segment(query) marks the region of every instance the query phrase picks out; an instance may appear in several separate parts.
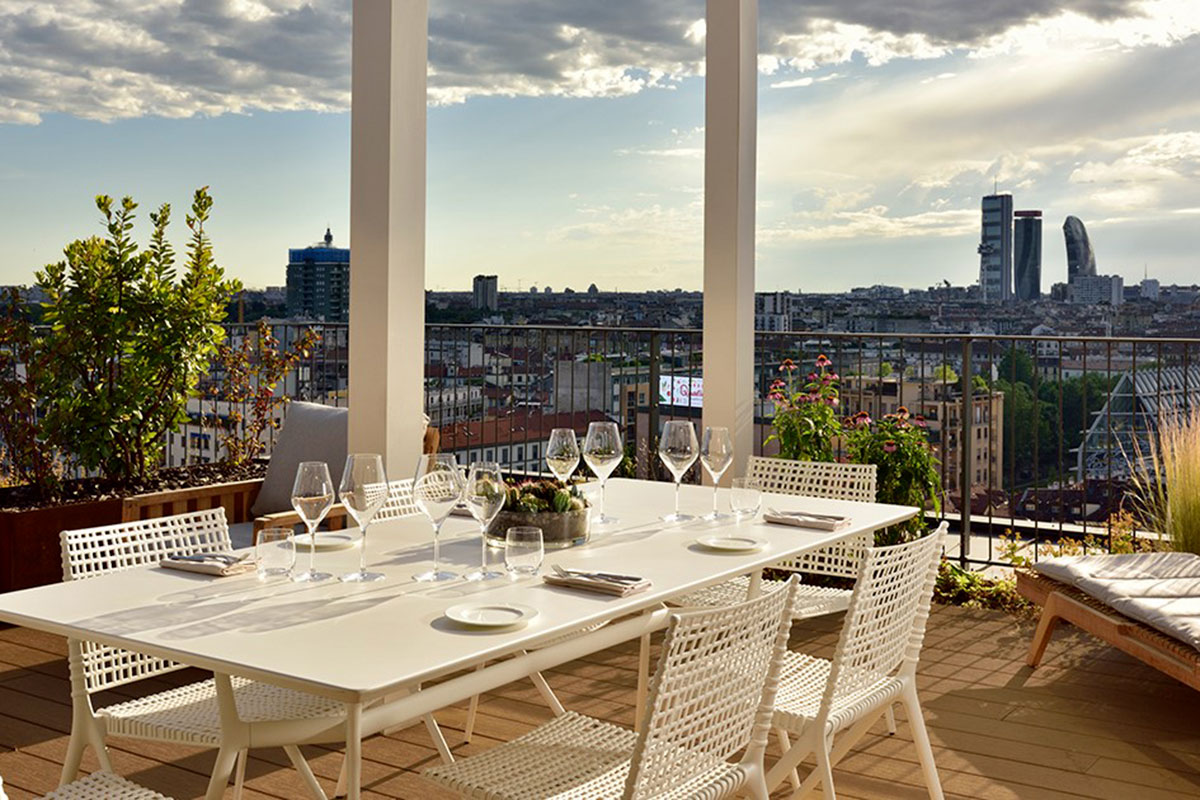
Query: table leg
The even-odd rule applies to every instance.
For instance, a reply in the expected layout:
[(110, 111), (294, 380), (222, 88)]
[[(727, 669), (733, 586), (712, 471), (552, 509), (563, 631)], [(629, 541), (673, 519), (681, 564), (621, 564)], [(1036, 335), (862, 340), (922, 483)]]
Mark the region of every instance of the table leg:
[(761, 590), (762, 584), (762, 570), (760, 569), (750, 573), (750, 581), (747, 594), (747, 599), (752, 599), (760, 596), (762, 592)]
[(362, 703), (347, 703), (346, 771), (347, 785), (347, 799), (352, 800), (360, 800), (361, 795), (362, 741)]

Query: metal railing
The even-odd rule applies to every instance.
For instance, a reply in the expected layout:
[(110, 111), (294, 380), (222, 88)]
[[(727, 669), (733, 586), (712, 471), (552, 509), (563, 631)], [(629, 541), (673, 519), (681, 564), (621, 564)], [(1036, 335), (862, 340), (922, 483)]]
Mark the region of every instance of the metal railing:
[[(1059, 539), (1112, 541), (1115, 520), (1129, 499), (1129, 464), (1145, 451), (1161, 413), (1190, 410), (1200, 395), (1199, 339), (1124, 339), (1087, 337), (805, 332), (756, 334), (756, 380), (755, 453), (771, 455), (772, 404), (765, 399), (783, 358), (791, 358), (807, 373), (819, 353), (827, 356), (841, 377), (841, 411), (846, 417), (861, 409), (877, 417), (903, 406), (924, 416), (938, 457), (943, 500), (941, 513), (959, 531), (959, 558), (972, 565), (1003, 564), (999, 536), (1012, 533), (1025, 539), (1034, 558)], [(701, 330), (458, 324), (426, 325), (426, 409), (441, 432), (441, 447), (465, 460), (495, 460), (516, 473), (543, 472), (542, 447), (553, 427), (572, 427), (582, 434), (591, 420), (611, 419), (620, 423), (627, 442), (628, 474), (662, 478), (655, 454), (657, 433), (666, 419), (700, 419), (703, 399)], [(319, 324), (322, 340), (280, 390), (292, 397), (338, 405), (346, 403), (347, 349), (345, 325)], [(280, 342), (294, 341), (307, 323), (275, 324)], [(230, 326), (231, 336), (244, 335), (251, 326)]]

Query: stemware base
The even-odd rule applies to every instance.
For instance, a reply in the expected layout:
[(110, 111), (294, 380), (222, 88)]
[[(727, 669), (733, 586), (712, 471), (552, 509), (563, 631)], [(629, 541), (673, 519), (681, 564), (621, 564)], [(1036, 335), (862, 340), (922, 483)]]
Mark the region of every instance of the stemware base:
[(661, 520), (669, 523), (690, 521), (695, 519), (694, 515), (683, 513), (671, 513), (660, 517)]
[(444, 570), (430, 570), (413, 576), (413, 581), (424, 582), (439, 582), (453, 580), (459, 576), (456, 573)]
[(386, 576), (382, 573), (363, 571), (357, 571), (340, 576), (339, 580), (343, 582), (374, 582), (383, 580)]
[(334, 576), (330, 573), (317, 571), (315, 570), (309, 570), (297, 573), (292, 576), (292, 581), (299, 583), (313, 583), (329, 580)]
[(700, 518), (706, 521), (721, 521), (734, 519), (736, 515), (724, 512), (711, 512)]
[(591, 518), (591, 525), (611, 525), (619, 522), (619, 518), (606, 514), (599, 514)]
[(487, 570), (479, 569), (463, 575), (463, 578), (468, 581), (476, 582), (497, 579), (505, 576), (505, 573), (500, 572), (493, 570)]

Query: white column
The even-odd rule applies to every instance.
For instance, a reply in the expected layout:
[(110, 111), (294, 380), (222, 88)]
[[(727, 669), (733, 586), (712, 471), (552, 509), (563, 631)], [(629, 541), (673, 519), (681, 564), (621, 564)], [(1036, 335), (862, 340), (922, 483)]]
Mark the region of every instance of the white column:
[(726, 473), (727, 478), (744, 473), (747, 457), (753, 452), (754, 386), (754, 329), (757, 70), (757, 0), (707, 0), (704, 243), (704, 317), (703, 332), (704, 424), (729, 427), (736, 452), (734, 467)]
[(351, 237), (349, 385), (349, 452), (383, 452), (388, 473), (393, 478), (411, 476), (420, 452), (423, 426), (426, 152), (426, 91), (428, 22), (428, 0), (354, 0), (351, 123)]

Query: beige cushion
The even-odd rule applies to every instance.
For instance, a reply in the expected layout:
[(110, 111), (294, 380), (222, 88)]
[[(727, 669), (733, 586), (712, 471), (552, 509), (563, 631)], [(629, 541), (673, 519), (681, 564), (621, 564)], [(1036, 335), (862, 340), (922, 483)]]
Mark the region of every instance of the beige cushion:
[(285, 422), (274, 447), (262, 488), (251, 510), (252, 515), (256, 517), (291, 509), (291, 492), (299, 463), (306, 461), (322, 461), (327, 462), (335, 489), (339, 485), (347, 454), (347, 437), (348, 409), (331, 407), (312, 403), (294, 401), (289, 404)]

